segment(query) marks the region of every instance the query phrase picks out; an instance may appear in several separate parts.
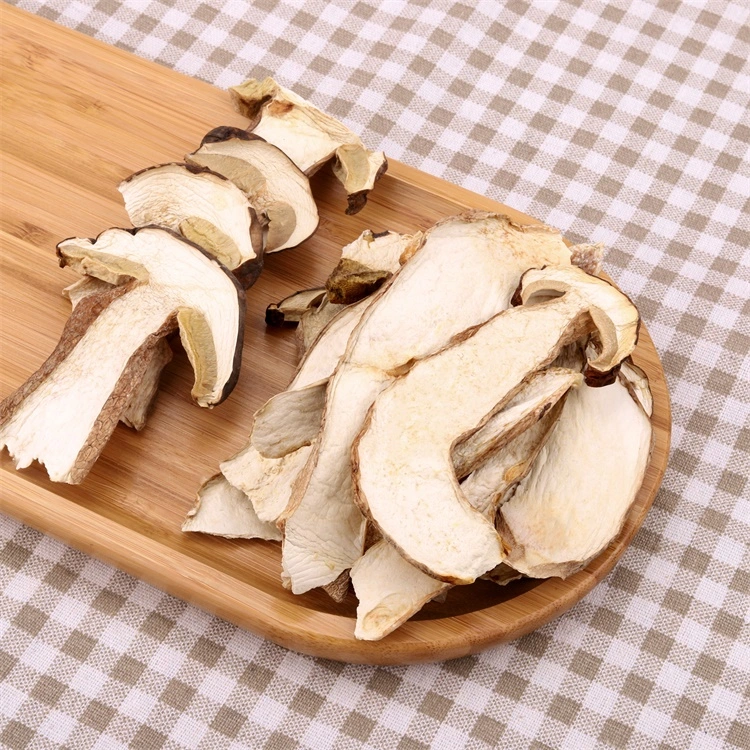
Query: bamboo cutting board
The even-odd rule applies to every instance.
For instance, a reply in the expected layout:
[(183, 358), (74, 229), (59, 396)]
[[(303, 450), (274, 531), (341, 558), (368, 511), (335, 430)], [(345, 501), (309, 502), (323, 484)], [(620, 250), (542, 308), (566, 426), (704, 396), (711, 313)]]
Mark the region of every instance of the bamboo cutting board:
[[(366, 228), (412, 232), (470, 207), (503, 212), (518, 221), (533, 221), (514, 210), (393, 161), (362, 212), (354, 217), (345, 216), (346, 195), (326, 169), (312, 180), (321, 215), (319, 231), (300, 248), (271, 256), (259, 281), (249, 292), (241, 382), (226, 403), (211, 411), (196, 408), (188, 398), (193, 375), (182, 352), (166, 369), (155, 411), (142, 434), (120, 426), (87, 479), (79, 487), (51, 483), (38, 465), (17, 473), (5, 452), (1, 466), (2, 511), (284, 646), (310, 654), (352, 662), (391, 664), (455, 658), (528, 633), (571, 607), (611, 570), (645, 517), (663, 475), (669, 448), (670, 414), (664, 374), (650, 338), (643, 327), (635, 361), (648, 372), (654, 395), (655, 446), (646, 478), (619, 538), (585, 570), (569, 579), (520, 582), (502, 588), (487, 582), (453, 589), (444, 604), (430, 603), (420, 614), (380, 643), (357, 642), (353, 637), (355, 600), (352, 595), (339, 606), (320, 591), (297, 597), (281, 588), (279, 546), (261, 541), (233, 541), (182, 533), (179, 529), (201, 483), (245, 443), (253, 411), (290, 381), (297, 360), (293, 332), (265, 329), (265, 306), (300, 288), (320, 285), (335, 264), (342, 246)], [(36, 370), (53, 349), (71, 308), (60, 292), (76, 275), (57, 266), (54, 245), (66, 236), (94, 236), (107, 227), (129, 225), (116, 185), (124, 176), (149, 165), (177, 160), (196, 147), (204, 133), (218, 125), (247, 125), (231, 108), (225, 92), (2, 4), (3, 95), (0, 237), (2, 244), (2, 359), (0, 397), (6, 397)]]

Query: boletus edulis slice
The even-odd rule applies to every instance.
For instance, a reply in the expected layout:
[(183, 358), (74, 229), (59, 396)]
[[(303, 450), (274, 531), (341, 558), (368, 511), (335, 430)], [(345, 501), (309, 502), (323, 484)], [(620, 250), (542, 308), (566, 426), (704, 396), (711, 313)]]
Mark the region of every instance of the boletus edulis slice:
[(84, 478), (105, 445), (142, 378), (152, 350), (168, 332), (177, 328), (196, 377), (191, 396), (199, 406), (210, 407), (220, 403), (232, 390), (239, 374), (245, 306), (244, 292), (234, 276), (214, 258), (175, 233), (162, 228), (148, 227), (138, 230), (109, 229), (95, 240), (70, 238), (57, 245), (61, 264), (107, 281), (131, 279), (107, 291), (85, 297), (75, 306), (54, 352), (36, 373), (0, 405), (0, 449), (6, 445), (18, 468), (26, 467), (35, 459), (44, 464), (52, 480), (78, 484)]
[(346, 190), (348, 197), (347, 214), (355, 214), (364, 207), (368, 193), (387, 168), (387, 161), (383, 152), (373, 152), (366, 149), (359, 137), (334, 118), (318, 109), (306, 100), (278, 84), (271, 77), (263, 80), (250, 79), (230, 90), (235, 110), (250, 119), (248, 130), (281, 149), (308, 177), (333, 158), (333, 172)]
[(262, 258), (263, 248), (263, 232), (260, 220), (240, 188), (223, 176), (210, 170), (181, 163), (169, 163), (148, 168), (135, 173), (123, 181), (119, 186), (129, 218), (135, 227), (158, 225), (174, 230), (204, 249), (236, 274), (246, 288), (256, 279)]
[(186, 156), (185, 161), (192, 166), (209, 169), (226, 177), (242, 191), (257, 213), (265, 216), (265, 253), (272, 253), (296, 246), (313, 234), (318, 225), (318, 210), (311, 191), (308, 177), (278, 148), (257, 135), (235, 128), (220, 127), (207, 134), (198, 150)]
[(598, 354), (588, 361), (588, 369), (602, 375), (615, 369), (636, 347), (639, 314), (628, 298), (611, 285), (571, 265), (527, 271), (520, 282), (520, 301), (527, 304), (533, 296), (563, 292), (562, 296), (500, 312), (484, 324), (466, 331), (445, 349), (416, 363), (409, 372), (376, 397), (352, 450), (352, 471), (357, 505), (404, 557), (431, 576), (449, 583), (467, 584), (504, 561), (505, 549), (493, 523), (472, 507), (461, 491), (453, 471), (451, 447), (462, 435), (493, 416), (524, 378), (551, 363), (565, 345), (596, 331), (600, 346)]

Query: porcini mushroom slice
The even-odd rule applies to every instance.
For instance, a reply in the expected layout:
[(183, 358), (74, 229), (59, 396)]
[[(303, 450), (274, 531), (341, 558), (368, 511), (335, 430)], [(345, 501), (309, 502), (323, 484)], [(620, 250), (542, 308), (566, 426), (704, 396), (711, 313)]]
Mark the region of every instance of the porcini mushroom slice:
[(296, 325), (307, 310), (317, 307), (322, 301), (326, 294), (326, 288), (317, 288), (302, 290), (294, 293), (276, 303), (269, 304), (266, 310), (265, 317), (266, 324), (273, 327), (281, 327), (287, 325)]
[[(379, 640), (387, 635), (416, 613), (429, 601), (446, 594), (451, 585), (428, 575), (402, 557), (385, 539), (367, 550), (351, 569), (351, 579), (359, 601), (354, 637), (365, 640)], [(508, 488), (519, 481), (529, 470), (534, 459), (547, 437), (559, 413), (562, 403), (558, 403), (530, 427), (485, 459), (484, 463), (461, 483), (461, 488), (470, 504), (488, 519), (494, 522), (498, 502)], [(492, 419), (485, 427), (501, 430), (494, 443), (498, 445), (504, 434), (508, 434), (509, 419), (502, 420)], [(580, 384), (582, 377), (567, 370), (569, 374), (568, 387)], [(516, 412), (518, 422), (528, 422), (510, 402), (504, 412)], [(551, 392), (537, 396), (544, 402), (551, 403), (547, 399), (559, 398), (560, 394)], [(533, 400), (534, 386), (530, 384), (524, 389)], [(497, 578), (504, 563), (489, 572)], [(454, 469), (459, 455), (454, 447)], [(516, 570), (511, 578), (521, 576)], [(538, 377), (545, 379), (544, 373), (538, 373)]]
[(526, 430), (560, 399), (570, 388), (579, 385), (583, 378), (579, 373), (563, 368), (550, 368), (541, 372), (535, 372), (522, 386), (504, 408), (493, 416), (478, 430), (464, 439), (454, 447), (452, 456), (454, 469), (459, 480), (467, 476), (492, 453)]
[(498, 516), (498, 529), (509, 548), (507, 564), (530, 577), (569, 576), (581, 569), (605, 548), (619, 532), (641, 484), (650, 454), (652, 431), (649, 417), (618, 380), (610, 385), (598, 388), (583, 386), (570, 394), (552, 434), (528, 476), (519, 484), (512, 498), (501, 507)]
[(275, 524), (261, 521), (258, 517), (251, 503), (245, 494), (231, 485), (221, 474), (217, 474), (202, 486), (195, 505), (188, 513), (182, 527), (184, 532), (201, 532), (228, 538), (256, 538), (279, 541), (281, 536)]
[(417, 362), (411, 370), (380, 394), (370, 410), (352, 451), (352, 472), (357, 503), (404, 557), (435, 578), (457, 584), (469, 583), (503, 561), (503, 548), (493, 524), (471, 507), (456, 480), (452, 467), (451, 446), (466, 432), (490, 417), (526, 376), (552, 362), (563, 346), (592, 332), (592, 321), (597, 327), (603, 351), (589, 366), (613, 368), (634, 349), (637, 312), (627, 297), (606, 282), (590, 276), (576, 267), (566, 266), (526, 272), (521, 283), (521, 299), (565, 288), (566, 294), (542, 303), (508, 310), (464, 334), (443, 351)]
[(232, 271), (255, 261), (262, 253), (262, 238), (257, 217), (242, 191), (228, 179), (212, 171), (178, 163), (170, 163), (147, 168), (128, 177), (119, 186), (129, 218), (136, 228), (151, 225), (163, 226), (178, 232), (207, 251)]
[(588, 273), (596, 276), (601, 270), (601, 266), (604, 254), (604, 245), (601, 243), (585, 243), (571, 246), (571, 262)]
[(296, 337), (298, 350), (302, 355), (308, 350), (324, 328), (345, 309), (347, 305), (332, 303), (326, 295), (318, 306), (312, 307), (302, 314), (296, 332)]
[(232, 391), (239, 372), (244, 314), (244, 293), (235, 278), (213, 258), (172, 232), (157, 227), (138, 230), (108, 229), (95, 240), (69, 239), (57, 245), (61, 263), (83, 273), (96, 270), (106, 274), (131, 276), (131, 282), (83, 299), (73, 311), (55, 351), (38, 371), (0, 405), (0, 448), (7, 446), (19, 469), (27, 466), (35, 459), (44, 464), (52, 480), (79, 483), (94, 463), (127, 406), (136, 385), (140, 383), (148, 359), (144, 354), (178, 324), (181, 338), (196, 375), (192, 395), (197, 404), (209, 407), (219, 403)]
[(265, 215), (268, 221), (266, 228), (265, 251), (271, 253), (296, 246), (313, 234), (319, 222), (318, 210), (310, 189), (309, 179), (280, 149), (256, 135), (249, 134), (245, 131), (224, 128), (225, 136), (219, 139), (207, 138), (199, 149), (185, 157), (187, 164), (202, 168), (207, 168), (227, 178), (240, 188), (256, 211)]
[[(158, 390), (161, 373), (163, 369), (171, 360), (173, 355), (172, 350), (166, 339), (160, 339), (152, 348), (142, 353), (147, 360), (140, 383), (135, 385), (131, 399), (126, 409), (120, 417), (120, 421), (127, 426), (139, 431), (145, 427), (147, 418), (153, 407)], [(63, 289), (63, 295), (70, 299), (73, 310), (81, 300), (93, 294), (111, 290), (113, 285), (95, 277), (86, 275), (82, 277), (74, 283)]]
[(338, 304), (350, 304), (370, 294), (399, 269), (401, 256), (421, 243), (423, 236), (421, 232), (410, 236), (388, 231), (376, 234), (366, 229), (358, 238), (342, 249), (342, 258), (326, 280), (326, 287), (330, 301)]
[(251, 120), (249, 130), (278, 147), (307, 175), (311, 175), (323, 164), (335, 157), (334, 172), (345, 188), (349, 197), (348, 214), (356, 213), (365, 205), (367, 193), (387, 168), (387, 161), (383, 153), (368, 151), (357, 136), (336, 119), (324, 113), (302, 98), (277, 84), (272, 78), (261, 80), (251, 79), (230, 89), (233, 105), (238, 112)]
[(363, 554), (365, 520), (355, 504), (352, 490), (350, 457), (351, 447), (371, 404), (380, 392), (415, 360), (445, 347), (452, 337), (470, 326), (477, 325), (507, 307), (522, 273), (531, 266), (569, 263), (570, 254), (559, 233), (545, 226), (521, 227), (502, 215), (473, 212), (442, 221), (426, 233), (423, 244), (380, 291), (351, 336), (347, 352), (328, 386), (323, 429), (311, 457), (311, 468), (296, 486), (290, 504), (280, 520), (285, 530), (282, 558), (296, 594), (329, 583)]

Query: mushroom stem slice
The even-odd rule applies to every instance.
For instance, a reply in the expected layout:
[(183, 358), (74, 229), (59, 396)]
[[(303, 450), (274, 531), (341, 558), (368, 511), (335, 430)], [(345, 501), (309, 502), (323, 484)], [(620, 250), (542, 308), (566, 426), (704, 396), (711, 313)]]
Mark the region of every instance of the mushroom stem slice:
[(208, 135), (213, 137), (204, 141), (199, 149), (185, 157), (185, 161), (192, 166), (209, 169), (229, 179), (242, 190), (250, 204), (267, 219), (265, 246), (265, 252), (270, 253), (296, 246), (313, 234), (318, 224), (319, 219), (317, 207), (311, 192), (308, 178), (279, 148), (257, 136), (244, 132), (221, 128), (225, 135), (222, 139), (215, 130)]
[(357, 136), (341, 123), (291, 91), (282, 87), (269, 77), (261, 81), (251, 79), (230, 89), (233, 105), (238, 112), (251, 120), (249, 130), (281, 149), (303, 172), (310, 175), (331, 159), (336, 158), (334, 172), (345, 188), (349, 197), (348, 214), (356, 213), (365, 205), (367, 193), (387, 168), (387, 161), (383, 153), (368, 151)]
[(241, 190), (225, 177), (209, 170), (178, 163), (169, 163), (148, 168), (135, 173), (126, 179), (119, 185), (130, 220), (137, 228), (156, 224), (177, 231), (215, 257), (229, 269), (244, 272), (243, 266), (257, 261), (262, 254), (262, 236), (259, 232), (257, 217)]
[(131, 231), (111, 228), (94, 240), (70, 239), (57, 245), (61, 262), (85, 273), (95, 270), (110, 278), (127, 271), (134, 281), (83, 299), (74, 309), (55, 351), (35, 374), (0, 406), (0, 447), (7, 446), (19, 469), (28, 466), (35, 458), (45, 465), (52, 480), (78, 484), (92, 466), (127, 407), (136, 387), (141, 383), (152, 347), (178, 324), (184, 344), (196, 374), (193, 396), (200, 406), (214, 406), (230, 393), (238, 376), (244, 316), (244, 293), (230, 273), (202, 250), (169, 231), (155, 227)]
[(204, 484), (198, 494), (196, 504), (188, 513), (182, 527), (182, 531), (207, 533), (228, 538), (242, 538), (249, 539), (256, 538), (279, 541), (281, 536), (275, 524), (260, 520), (246, 495), (231, 485), (221, 474), (217, 474)]
[(370, 410), (352, 451), (352, 472), (358, 506), (405, 557), (431, 576), (450, 583), (468, 584), (504, 560), (503, 546), (492, 523), (471, 507), (458, 485), (452, 466), (451, 445), (502, 406), (519, 382), (552, 361), (564, 345), (584, 337), (596, 326), (604, 349), (594, 363), (612, 369), (634, 349), (637, 312), (628, 299), (611, 285), (571, 266), (526, 272), (521, 282), (521, 299), (565, 287), (565, 295), (539, 304), (508, 310), (458, 337), (451, 347), (416, 363), (409, 372), (380, 394)]

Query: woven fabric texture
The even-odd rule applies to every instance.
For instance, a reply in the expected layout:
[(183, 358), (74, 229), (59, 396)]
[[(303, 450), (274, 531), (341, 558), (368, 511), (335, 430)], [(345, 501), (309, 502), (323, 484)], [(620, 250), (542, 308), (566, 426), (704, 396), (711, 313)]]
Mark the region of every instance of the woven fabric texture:
[(609, 247), (604, 268), (637, 303), (664, 363), (672, 398), (673, 438), (670, 462), (661, 491), (634, 542), (609, 577), (566, 615), (523, 639), (462, 660), (423, 666), (378, 668), (329, 663), (286, 651), (5, 517), (0, 524), (0, 746), (11, 748), (269, 748), (273, 750), (344, 748), (666, 748), (703, 750), (750, 746), (750, 266), (750, 5), (744, 0), (533, 2), (362, 1), (240, 0), (166, 3), (146, 0), (20, 0), (18, 6), (221, 87), (269, 74), (356, 130), (371, 148), (519, 209), (561, 229), (573, 241), (602, 241)]

